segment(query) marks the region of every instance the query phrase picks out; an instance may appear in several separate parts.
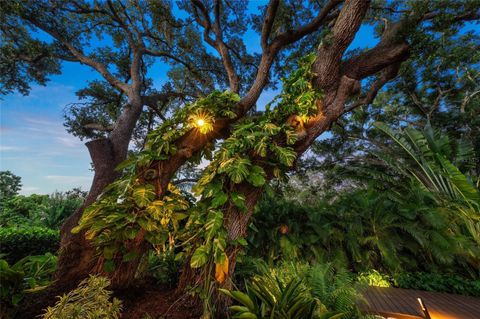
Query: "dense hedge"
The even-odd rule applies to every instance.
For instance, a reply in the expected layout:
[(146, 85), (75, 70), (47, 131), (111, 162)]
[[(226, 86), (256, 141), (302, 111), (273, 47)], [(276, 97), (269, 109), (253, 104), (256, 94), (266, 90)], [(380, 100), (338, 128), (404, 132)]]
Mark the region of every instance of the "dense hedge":
[(401, 288), (423, 290), (450, 293), (480, 297), (480, 280), (469, 280), (453, 274), (446, 274), (428, 273), (419, 272), (415, 273), (402, 273), (394, 276), (394, 281), (396, 286)]
[(24, 257), (31, 255), (41, 255), (48, 252), (55, 253), (59, 247), (59, 231), (41, 227), (24, 227), (12, 227), (0, 228), (0, 254), (6, 254), (4, 258), (11, 264), (12, 264)]

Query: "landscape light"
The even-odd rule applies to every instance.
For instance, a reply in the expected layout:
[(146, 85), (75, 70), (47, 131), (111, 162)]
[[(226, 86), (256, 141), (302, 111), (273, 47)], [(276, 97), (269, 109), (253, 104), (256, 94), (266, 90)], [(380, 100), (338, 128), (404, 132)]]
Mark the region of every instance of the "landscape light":
[(189, 119), (190, 125), (198, 130), (200, 133), (205, 134), (210, 132), (213, 128), (214, 119), (213, 116), (212, 116), (207, 113), (203, 112), (199, 112), (196, 114), (192, 114)]
[(195, 122), (197, 127), (201, 127), (205, 125), (205, 120), (202, 118), (198, 118)]

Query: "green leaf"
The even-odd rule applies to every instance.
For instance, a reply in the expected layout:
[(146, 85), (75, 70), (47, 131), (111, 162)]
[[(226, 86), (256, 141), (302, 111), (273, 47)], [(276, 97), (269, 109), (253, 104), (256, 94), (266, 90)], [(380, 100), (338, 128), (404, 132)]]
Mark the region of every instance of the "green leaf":
[(234, 319), (257, 319), (258, 317), (254, 314), (250, 312), (244, 312), (233, 316)]
[(220, 211), (210, 211), (207, 217), (207, 222), (205, 223), (205, 227), (207, 234), (207, 241), (214, 237), (217, 231), (222, 227), (223, 223), (223, 213)]
[(125, 160), (118, 165), (115, 169), (115, 171), (121, 171), (126, 168), (130, 166), (132, 166), (136, 165), (137, 159), (137, 157), (135, 156), (131, 156)]
[(144, 217), (137, 219), (137, 222), (142, 228), (143, 229), (149, 232), (155, 231), (158, 229), (156, 224), (155, 223), (152, 219), (148, 219)]
[(132, 261), (136, 258), (138, 257), (138, 253), (131, 251), (133, 252), (129, 252), (123, 255), (122, 261), (124, 262), (128, 262)]
[(255, 308), (254, 302), (251, 299), (248, 295), (240, 291), (231, 291), (231, 296), (236, 300), (245, 306), (249, 309), (253, 311)]
[(248, 246), (248, 243), (245, 238), (238, 238), (236, 241), (238, 244), (245, 247)]
[(236, 159), (222, 163), (223, 165), (222, 169), (224, 170), (232, 181), (237, 184), (242, 182), (248, 175), (251, 164), (250, 160), (246, 158), (236, 158)]
[(266, 137), (261, 138), (254, 147), (255, 152), (262, 157), (266, 157), (267, 155), (267, 144), (268, 138)]
[(179, 221), (184, 219), (188, 217), (188, 215), (184, 213), (174, 213), (172, 217), (174, 220)]
[(110, 273), (114, 271), (115, 269), (115, 264), (113, 260), (106, 260), (104, 263), (104, 270), (106, 273)]
[(190, 266), (193, 268), (198, 268), (206, 264), (208, 260), (208, 251), (206, 246), (202, 245), (203, 246), (198, 247), (193, 254), (190, 261)]
[(23, 298), (23, 294), (19, 294), (21, 293), (17, 294), (14, 294), (12, 297), (12, 303), (15, 307)]
[(275, 154), (280, 162), (281, 163), (287, 166), (292, 166), (295, 160), (297, 155), (295, 151), (290, 147), (281, 147), (276, 144), (272, 144), (271, 143), (270, 148)]
[(78, 234), (81, 230), (82, 232), (83, 227), (80, 225), (78, 226), (77, 226), (73, 228), (72, 227), (71, 233), (74, 234)]
[(105, 259), (109, 260), (113, 259), (114, 256), (117, 251), (117, 247), (115, 246), (105, 246), (103, 250), (103, 255), (105, 258)]
[(254, 165), (251, 170), (249, 175), (247, 177), (247, 181), (251, 184), (256, 187), (260, 187), (264, 185), (266, 181), (265, 177), (265, 173), (263, 169), (260, 166)]
[(245, 196), (242, 194), (236, 192), (232, 192), (230, 196), (231, 199), (234, 205), (244, 212), (247, 212), (247, 208), (245, 204)]
[(146, 210), (156, 218), (158, 219), (163, 213), (163, 208), (165, 203), (161, 200), (155, 200), (149, 204)]
[(156, 196), (154, 187), (150, 184), (146, 184), (146, 185), (139, 186), (134, 189), (133, 194), (133, 198), (136, 204), (140, 207), (146, 207), (155, 197)]
[(216, 208), (224, 204), (225, 204), (228, 199), (228, 195), (225, 193), (221, 191), (220, 191), (215, 194), (213, 199), (211, 205), (212, 208)]

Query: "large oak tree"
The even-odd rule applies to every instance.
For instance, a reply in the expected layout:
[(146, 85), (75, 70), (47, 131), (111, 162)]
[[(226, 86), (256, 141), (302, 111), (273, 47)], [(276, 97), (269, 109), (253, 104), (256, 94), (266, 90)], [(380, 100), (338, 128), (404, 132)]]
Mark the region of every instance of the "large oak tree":
[[(130, 167), (128, 183), (126, 199), (133, 198), (128, 207), (131, 216), (141, 216), (153, 202), (166, 204), (175, 192), (169, 185), (184, 165), (214, 151), (213, 162), (204, 172), (221, 180), (220, 189), (212, 199), (203, 191), (198, 207), (219, 210), (217, 230), (221, 229), (225, 236), (221, 255), (215, 257), (215, 272), (201, 268), (206, 262), (199, 262), (198, 257), (212, 248), (209, 242), (215, 239), (208, 234), (190, 246), (178, 289), (205, 281), (207, 276), (214, 276), (221, 285), (228, 286), (242, 238), (245, 234), (256, 203), (267, 181), (292, 167), (293, 158), (299, 158), (322, 133), (326, 132), (345, 114), (372, 103), (380, 91), (402, 71), (402, 64), (413, 54), (428, 54), (428, 41), (418, 35), (432, 33), (457, 34), (464, 22), (478, 19), (478, 1), (371, 1), (363, 0), (287, 1), (271, 0), (248, 18), (247, 3), (242, 1), (180, 1), (175, 5), (167, 1), (71, 1), (8, 1), (1, 4), (1, 81), (3, 94), (16, 90), (27, 94), (30, 81), (45, 83), (49, 74), (60, 72), (60, 61), (71, 61), (86, 65), (98, 72), (102, 80), (90, 84), (79, 96), (88, 98), (88, 111), (74, 108), (68, 126), (73, 133), (93, 139), (87, 143), (95, 171), (95, 177), (84, 207), (70, 217), (63, 227), (58, 276), (59, 282), (73, 283), (91, 273), (104, 271), (106, 263), (115, 265), (115, 270), (108, 274), (117, 286), (130, 284), (145, 253), (153, 242), (149, 239), (154, 229), (140, 225), (122, 247), (99, 256), (85, 234), (98, 234), (89, 220), (75, 235), (71, 231), (81, 219), (83, 213), (122, 173), (114, 169), (127, 158), (128, 148), (135, 131), (150, 131), (156, 123), (164, 123), (147, 138), (147, 147)], [(274, 111), (259, 116), (250, 114), (262, 92), (284, 76), (307, 82), (301, 87), (287, 80)], [(362, 50), (347, 51), (363, 24), (373, 24), (378, 30), (376, 46)], [(269, 126), (268, 150), (263, 151), (247, 144), (246, 128), (266, 131), (267, 124), (281, 128), (277, 130)], [(169, 78), (162, 88), (155, 88), (149, 76), (149, 69), (158, 67), (157, 60), (170, 65)], [(240, 176), (224, 171), (228, 159), (253, 170), (255, 177)], [(196, 108), (208, 113), (205, 119), (212, 126), (202, 131), (185, 112), (195, 112)], [(257, 32), (260, 45), (260, 53), (250, 52), (243, 41), (248, 30)], [(302, 74), (295, 73), (299, 57), (314, 51), (312, 63), (303, 64)], [(170, 144), (168, 153), (157, 149), (156, 137), (176, 131), (164, 139)], [(301, 106), (303, 100), (294, 99), (298, 92), (309, 103), (304, 111)], [(107, 211), (100, 201), (92, 214)], [(214, 94), (215, 89), (228, 89), (230, 93)], [(123, 209), (121, 200), (108, 206)], [(47, 35), (50, 41), (39, 40), (38, 33)], [(113, 185), (117, 197), (121, 183)], [(210, 219), (207, 214), (202, 221), (209, 225)], [(114, 110), (104, 118), (106, 110)]]

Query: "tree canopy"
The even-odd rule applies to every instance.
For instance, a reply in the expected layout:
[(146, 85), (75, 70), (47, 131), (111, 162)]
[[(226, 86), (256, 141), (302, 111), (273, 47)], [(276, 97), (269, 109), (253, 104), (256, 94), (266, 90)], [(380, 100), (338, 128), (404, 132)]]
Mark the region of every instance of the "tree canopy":
[[(341, 186), (358, 181), (335, 173), (351, 169), (353, 159), (374, 160), (365, 154), (379, 132), (370, 128), (374, 122), (385, 121), (395, 128), (441, 124), (445, 132), (455, 131), (459, 137), (478, 147), (478, 77), (479, 35), (464, 31), (466, 24), (479, 19), (478, 1), (373, 1), (361, 0), (287, 1), (271, 0), (254, 12), (248, 11), (248, 1), (84, 1), (80, 0), (34, 1), (13, 0), (0, 3), (2, 94), (17, 91), (27, 95), (32, 82), (45, 84), (49, 75), (60, 72), (62, 60), (81, 63), (95, 70), (101, 78), (89, 83), (77, 93), (80, 102), (70, 106), (65, 115), (67, 131), (87, 141), (95, 172), (93, 184), (83, 207), (70, 217), (63, 226), (58, 278), (75, 283), (92, 273), (108, 274), (114, 287), (132, 283), (149, 249), (174, 250), (185, 262), (178, 289), (196, 286), (208, 292), (213, 287), (230, 287), (238, 253), (246, 243), (247, 230), (257, 202), (271, 180), (285, 178), (298, 165), (319, 165), (324, 168), (333, 193)], [(417, 180), (432, 179), (438, 167), (450, 173), (450, 188), (471, 186), (472, 182), (441, 156), (415, 168), (425, 171)], [(173, 184), (182, 175), (182, 170), (207, 162), (193, 190), (197, 198), (193, 202)], [(361, 27), (373, 25), (375, 42), (372, 47), (348, 50)], [(267, 105), (265, 111), (254, 112), (262, 91), (280, 86), (279, 95)], [(152, 76), (154, 68), (163, 68), (168, 77), (163, 83), (155, 85)], [(313, 146), (314, 153), (323, 160), (303, 163), (299, 160)], [(258, 38), (259, 50), (250, 50), (245, 39), (252, 33)], [(410, 130), (422, 146), (433, 133), (429, 133), (421, 140), (418, 131)], [(329, 131), (332, 137), (318, 141), (319, 136)], [(478, 178), (478, 163), (469, 167)], [(432, 182), (423, 185), (427, 188), (440, 186)], [(390, 137), (397, 136), (388, 129), (383, 129)], [(408, 143), (401, 140), (400, 146), (406, 150)], [(128, 156), (131, 140), (134, 147)], [(401, 169), (392, 164), (389, 169)]]

